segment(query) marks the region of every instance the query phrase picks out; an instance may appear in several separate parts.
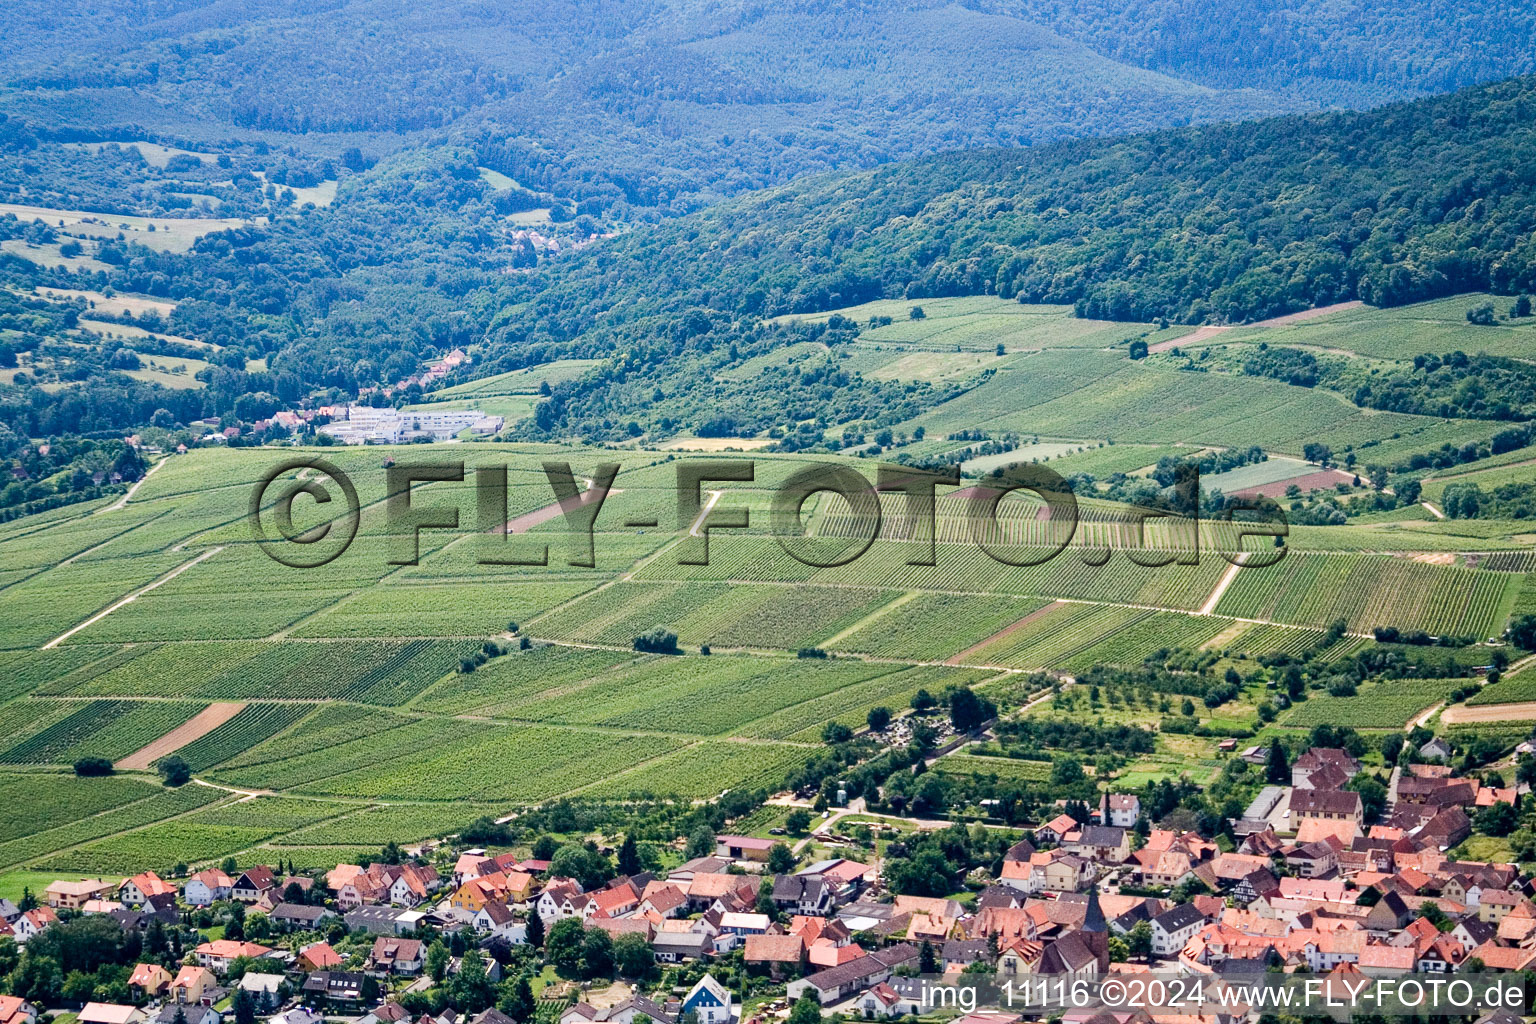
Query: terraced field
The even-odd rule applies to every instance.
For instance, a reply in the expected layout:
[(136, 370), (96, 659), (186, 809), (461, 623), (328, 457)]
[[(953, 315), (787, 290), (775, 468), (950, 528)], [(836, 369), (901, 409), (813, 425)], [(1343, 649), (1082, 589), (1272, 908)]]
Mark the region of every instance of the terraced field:
[[(452, 447), (469, 465), (506, 462), (513, 485), (508, 518), (544, 509), (553, 499), (539, 463), (558, 456), (582, 472), (610, 457), (626, 466), (597, 522), (595, 567), (574, 566), (560, 516), (544, 516), (519, 543), (549, 544), (548, 566), (481, 565), (473, 482), (419, 486), (413, 503), (458, 505), (462, 528), (421, 531), (418, 565), (390, 564), (381, 460), (429, 457), (430, 450), (329, 449), (324, 455), (355, 477), (364, 507), (358, 541), (336, 561), (305, 573), (277, 565), (250, 543), (244, 502), (275, 453), (242, 448), (170, 458), (122, 508), (96, 502), (0, 526), (0, 807), (27, 793), (27, 817), (0, 813), (0, 866), (115, 874), (262, 852), (320, 865), (393, 840), (409, 843), (559, 796), (711, 798), (726, 789), (775, 788), (819, 751), (829, 721), (860, 729), (875, 706), (902, 713), (917, 692), (976, 685), (1013, 702), (1036, 668), (1072, 675), (1099, 664), (1135, 665), (1159, 649), (1180, 645), (1251, 657), (1311, 650), (1336, 616), (1360, 635), (1379, 625), (1490, 637), (1517, 608), (1536, 607), (1536, 560), (1506, 525), (1394, 520), (1296, 530), (1288, 556), (1272, 569), (1242, 570), (1204, 615), (1229, 566), (1209, 550), (1222, 529), (1204, 524), (1198, 563), (1176, 525), (1149, 523), (1142, 555), (1175, 558), (1161, 567), (1135, 564), (1125, 550), (1135, 526), (1123, 507), (1086, 499), (1075, 544), (1052, 558), (1037, 503), (1008, 498), (988, 543), (1012, 565), (977, 546), (965, 495), (939, 497), (934, 565), (921, 562), (900, 495), (885, 496), (883, 536), (851, 564), (820, 569), (793, 559), (769, 533), (773, 489), (808, 461), (844, 461), (873, 479), (873, 466), (841, 456), (760, 455), (753, 482), (704, 485), (724, 492), (716, 507), (749, 510), (749, 526), (710, 532), (708, 565), (681, 564), (693, 518), (677, 510), (677, 466), (666, 453), (484, 444)], [(1075, 322), (1060, 309), (940, 299), (925, 322), (872, 327), (848, 356), (893, 379), (995, 370), (988, 382), (931, 414), (930, 436), (909, 451), (947, 452), (964, 443), (942, 437), (944, 418), (986, 414), (989, 428), (1020, 429), (1026, 450), (1064, 472), (1125, 473), (1279, 424), (1342, 438), (1359, 426), (1350, 408), (1323, 395), (1301, 401), (1284, 386), (1229, 394), (1228, 382), (1178, 378), (1181, 398), (1143, 438), (1144, 398), (1170, 386), (1166, 376), (1126, 362), (1119, 348), (1149, 327)], [(217, 701), (246, 703), (234, 717), (177, 750), (204, 784), (167, 791), (149, 771), (85, 780), (65, 773), (83, 755), (119, 759), (161, 738)], [(940, 772), (1040, 782), (1048, 763), (959, 753), (941, 759)], [(1363, 702), (1317, 696), (1291, 710), (1280, 728), (1361, 720)], [(1419, 682), (1361, 692), (1406, 717), (1431, 704), (1448, 684)], [(1464, 437), (1463, 425), (1370, 416), (1405, 445)], [(1207, 776), (1214, 740), (1172, 735), (1159, 738), (1159, 773), (1181, 757)], [(852, 526), (837, 498), (808, 501), (805, 517), (817, 537), (842, 537)], [(1156, 705), (1044, 708), (1034, 711), (1158, 722)], [(633, 640), (658, 625), (678, 634), (681, 655), (637, 654)], [(543, 378), (521, 371), (479, 386), (514, 398)], [(1513, 676), (1476, 699), (1525, 699), (1523, 676)], [(1123, 413), (1088, 407), (1083, 396), (1101, 384)], [(1252, 701), (1213, 716), (1240, 725), (1254, 722)], [(1343, 658), (1368, 641), (1351, 635), (1324, 655)], [(586, 372), (573, 365), (542, 368), (558, 376)]]

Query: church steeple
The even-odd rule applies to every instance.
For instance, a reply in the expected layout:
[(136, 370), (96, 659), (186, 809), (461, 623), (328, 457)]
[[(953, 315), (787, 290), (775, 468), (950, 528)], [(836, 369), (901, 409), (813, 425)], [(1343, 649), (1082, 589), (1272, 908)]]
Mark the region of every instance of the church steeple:
[(1096, 957), (1099, 977), (1105, 976), (1109, 969), (1108, 928), (1099, 899), (1098, 885), (1094, 884), (1089, 893), (1086, 915), (1080, 931), (1084, 942)]

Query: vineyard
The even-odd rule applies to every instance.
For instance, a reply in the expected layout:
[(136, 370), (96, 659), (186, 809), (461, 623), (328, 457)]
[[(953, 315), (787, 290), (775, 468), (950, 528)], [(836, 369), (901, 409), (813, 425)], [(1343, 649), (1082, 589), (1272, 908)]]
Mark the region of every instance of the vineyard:
[(103, 670), (97, 676), (84, 669), (66, 675), (40, 691), (53, 696), (152, 696), (208, 700), (283, 699), (309, 700), (342, 699), (390, 705), (402, 703), (458, 667), (461, 658), (474, 654), (481, 645), (477, 640), (363, 640), (301, 642), (207, 641), (137, 646), (123, 657), (95, 663)]
[[(711, 531), (708, 565), (681, 565), (675, 465), (665, 453), (486, 444), (455, 448), (465, 461), (510, 463), (509, 517), (546, 506), (552, 498), (540, 461), (568, 458), (579, 474), (610, 458), (625, 465), (599, 518), (596, 568), (572, 567), (562, 519), (544, 520), (517, 544), (549, 542), (548, 566), (479, 565), (472, 481), (423, 487), (421, 504), (458, 504), (465, 528), (422, 531), (420, 565), (390, 566), (378, 449), (326, 452), (357, 479), (365, 507), (359, 538), (343, 557), (308, 573), (279, 567), (250, 543), (243, 502), (272, 455), (242, 448), (170, 459), (122, 509), (68, 508), (0, 526), (0, 789), (0, 806), (27, 804), (26, 816), (0, 814), (0, 865), (114, 875), (259, 851), (320, 867), (564, 796), (622, 798), (645, 793), (706, 800), (727, 789), (773, 789), (822, 750), (828, 722), (860, 730), (876, 706), (901, 714), (918, 692), (973, 685), (1009, 709), (1044, 690), (1037, 668), (1081, 676), (1099, 665), (1135, 667), (1161, 648), (1203, 649), (1250, 675), (1266, 654), (1339, 661), (1368, 646), (1374, 625), (1493, 637), (1513, 612), (1536, 613), (1536, 560), (1519, 524), (1392, 514), (1293, 530), (1282, 562), (1237, 573), (1210, 614), (1200, 614), (1229, 567), (1215, 551), (1232, 529), (1202, 522), (1198, 563), (1139, 566), (1126, 554), (1138, 532), (1125, 507), (1085, 497), (1073, 546), (1037, 565), (1008, 565), (976, 545), (969, 492), (940, 493), (934, 566), (922, 565), (901, 494), (885, 495), (881, 537), (849, 565), (816, 569), (792, 558), (768, 532), (773, 489), (808, 462), (843, 462), (873, 481), (874, 459), (757, 453), (754, 481), (724, 484), (718, 509), (750, 509), (751, 527)], [(1466, 424), (1359, 412), (1329, 397), (1268, 382), (1238, 390), (1220, 374), (1177, 374), (1178, 399), (1164, 409), (1174, 373), (1096, 349), (1122, 344), (1128, 330), (989, 299), (932, 301), (928, 320), (873, 328), (849, 353), (850, 366), (891, 377), (995, 371), (987, 382), (925, 416), (929, 437), (892, 450), (940, 455), (974, 443), (942, 437), (946, 424), (1020, 431), (1014, 453), (1103, 478), (1281, 425), (1277, 453), (1300, 437), (1381, 439), (1370, 457), (1468, 436)], [(1156, 728), (1156, 749), (1127, 765), (1125, 778), (1212, 777), (1221, 731), (1257, 730), (1261, 686), (1183, 719), (1178, 696), (1141, 686), (1068, 686), (1027, 716), (1093, 725)], [(1398, 728), (1459, 685), (1449, 679), (1365, 682), (1353, 698), (1314, 693), (1284, 712), (1274, 728)], [(248, 706), (176, 752), (208, 783), (277, 793), (242, 802), (205, 785), (166, 790), (147, 772), (83, 780), (60, 770), (85, 755), (119, 760), (226, 700)], [(988, 542), (1010, 559), (1043, 559), (1049, 532), (1036, 500), (1007, 498)], [(1043, 783), (1050, 763), (957, 752), (934, 764), (945, 775)], [(843, 500), (818, 495), (804, 509), (812, 535), (825, 540), (856, 532)], [(1487, 647), (1406, 650), (1448, 678), (1483, 662)], [(1529, 670), (1484, 688), (1471, 704), (1536, 700)], [(557, 363), (470, 386), (503, 392), (586, 369)], [(1181, 525), (1148, 522), (1141, 541), (1151, 554), (1189, 554)], [(41, 646), (218, 545), (223, 549), (45, 650)], [(677, 633), (681, 655), (635, 653), (633, 639), (659, 626)], [(1326, 627), (1342, 616), (1352, 633), (1318, 652)], [(1248, 469), (1253, 480), (1289, 469), (1277, 458)], [(1527, 468), (1491, 459), (1489, 480)], [(1092, 433), (1046, 432), (1095, 422)], [(505, 653), (479, 659), (491, 638)]]
[(0, 764), (66, 764), (86, 755), (114, 760), (133, 752), (184, 722), (202, 709), (198, 705), (183, 703), (97, 700), (85, 702), (67, 702), (66, 715), (0, 753)]
[(997, 756), (983, 756), (957, 753), (939, 759), (935, 765), (935, 770), (942, 774), (966, 777), (993, 777), (1006, 782), (1040, 783), (1050, 779), (1051, 761), (1031, 760)]
[(1336, 697), (1326, 694), (1313, 694), (1306, 701), (1297, 703), (1280, 723), (1288, 727), (1309, 728), (1318, 725), (1346, 726), (1361, 729), (1399, 729), (1424, 710), (1445, 699), (1450, 691), (1465, 684), (1463, 680), (1385, 680), (1363, 684), (1353, 697)]
[(871, 616), (869, 622), (829, 642), (837, 649), (888, 657), (925, 661), (939, 660), (958, 653), (988, 638), (1009, 624), (1043, 607), (1045, 601), (996, 595), (958, 595), (909, 592), (904, 599)]
[(1431, 564), (1405, 559), (1359, 554), (1352, 555), (1293, 552), (1274, 567), (1241, 571), (1215, 608), (1218, 614), (1321, 627), (1343, 617), (1352, 631), (1368, 631), (1381, 625), (1432, 633), (1485, 637), (1495, 633), (1520, 581), (1517, 575)]

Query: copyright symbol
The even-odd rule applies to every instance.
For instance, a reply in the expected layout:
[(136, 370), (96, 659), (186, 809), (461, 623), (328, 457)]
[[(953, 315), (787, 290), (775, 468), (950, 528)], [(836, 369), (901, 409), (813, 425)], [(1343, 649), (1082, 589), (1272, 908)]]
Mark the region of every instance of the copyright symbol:
[(1100, 988), (1100, 1001), (1107, 1006), (1118, 1006), (1125, 1001), (1127, 994), (1126, 984), (1122, 981), (1110, 979), (1104, 982)]
[[(275, 466), (259, 480), (251, 495), (247, 518), (257, 544), (269, 557), (283, 565), (296, 568), (315, 568), (327, 564), (346, 551), (355, 537), (360, 521), (360, 505), (356, 490), (347, 474), (325, 460), (318, 458), (296, 458)], [(306, 529), (297, 529), (293, 522), (293, 503), (298, 494), (308, 494), (317, 505), (325, 505), (333, 500), (330, 492), (315, 476), (326, 476), (340, 489), (346, 505), (346, 514)], [(261, 520), (262, 509), (271, 506), (279, 538), (270, 537)], [(301, 471), (298, 477), (274, 489), (279, 477), (295, 470)], [(300, 551), (308, 552), (302, 558), (284, 544), (301, 545)], [(329, 538), (330, 542), (319, 547), (309, 548)]]

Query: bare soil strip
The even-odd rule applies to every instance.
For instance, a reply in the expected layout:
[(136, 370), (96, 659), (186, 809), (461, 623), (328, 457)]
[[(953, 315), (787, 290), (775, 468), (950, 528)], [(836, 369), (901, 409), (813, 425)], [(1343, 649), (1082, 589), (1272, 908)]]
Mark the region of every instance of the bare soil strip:
[(978, 643), (948, 659), (944, 664), (951, 665), (959, 665), (972, 655), (996, 641), (1000, 640), (1029, 625), (1040, 618), (1062, 606), (1065, 602), (1055, 601), (1028, 614)]
[(1280, 326), (1300, 322), (1343, 311), (1363, 307), (1364, 303), (1358, 300), (1352, 300), (1313, 308), (1252, 323), (1246, 326), (1262, 327)]
[(1180, 337), (1156, 343), (1149, 348), (1149, 353), (1160, 353), (1184, 346), (1209, 341), (1220, 336), (1223, 332), (1233, 329), (1229, 326), (1223, 325), (1210, 325), (1199, 327), (1190, 333)]
[(1510, 721), (1536, 720), (1536, 702), (1520, 702), (1516, 703), (1483, 705), (1471, 707), (1464, 705), (1456, 705), (1446, 709), (1441, 715), (1441, 722), (1448, 725)]
[(148, 770), (159, 759), (178, 750), (212, 731), (230, 720), (248, 705), (240, 702), (214, 703), (186, 722), (116, 763), (115, 767), (120, 770)]

